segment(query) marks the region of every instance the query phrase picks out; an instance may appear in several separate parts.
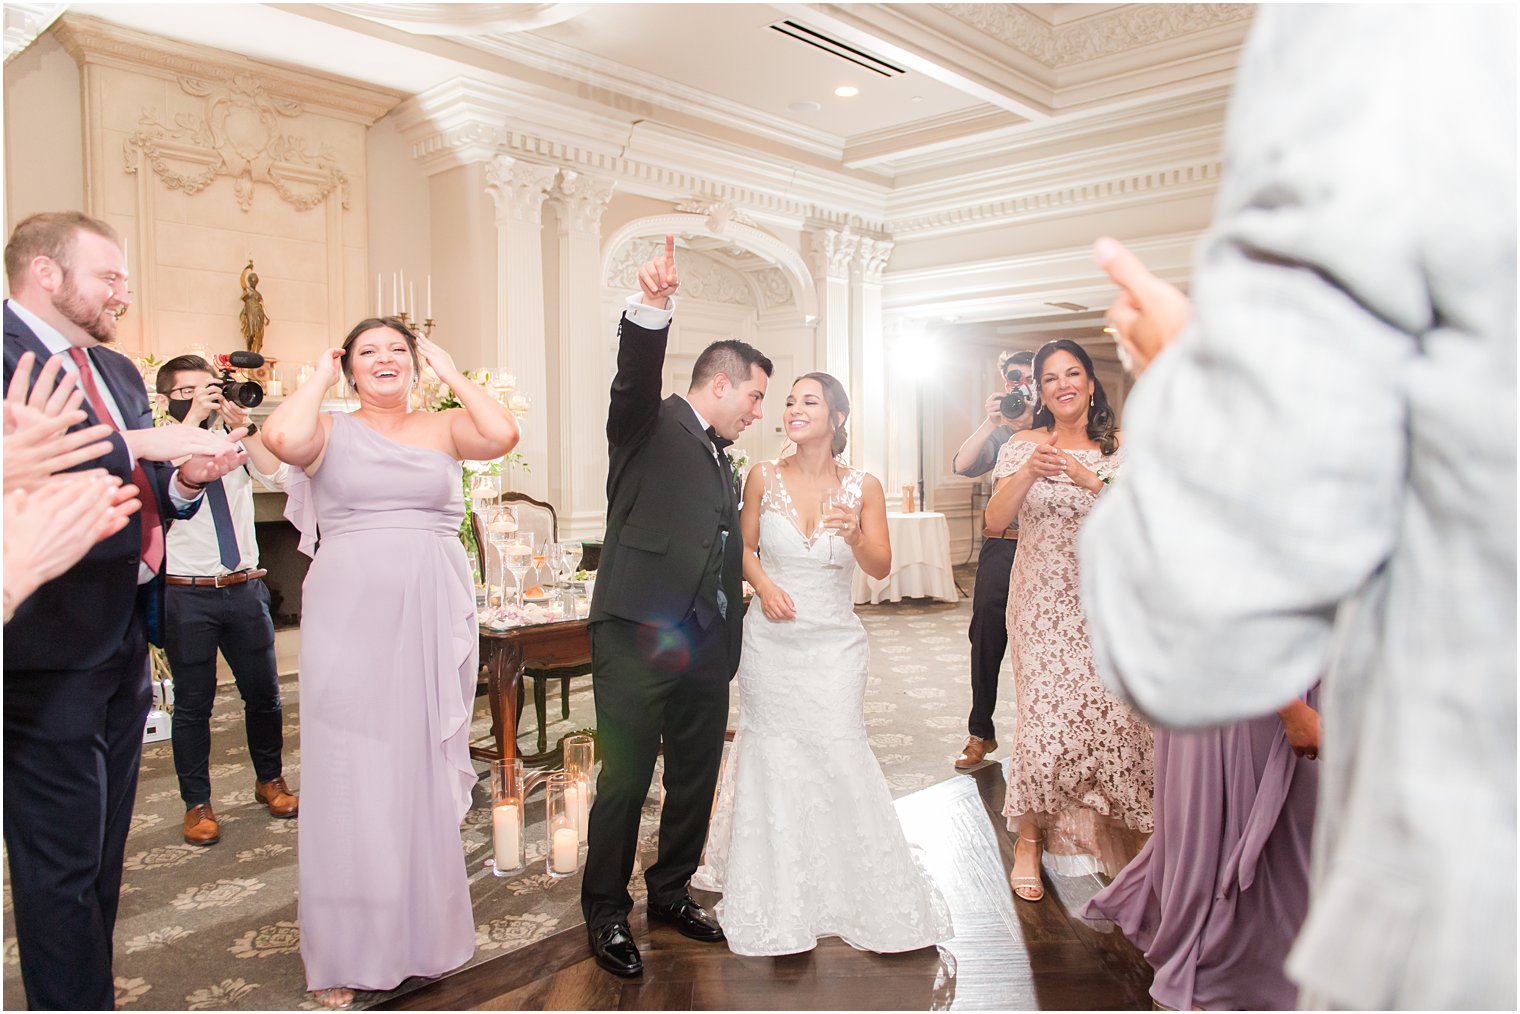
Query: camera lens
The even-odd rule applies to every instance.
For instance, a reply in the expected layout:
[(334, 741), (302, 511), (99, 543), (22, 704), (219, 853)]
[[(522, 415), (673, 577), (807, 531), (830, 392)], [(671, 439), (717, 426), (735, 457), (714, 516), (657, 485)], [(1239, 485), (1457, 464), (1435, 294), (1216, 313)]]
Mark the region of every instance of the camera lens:
[(1005, 418), (1016, 419), (1023, 415), (1027, 406), (1027, 401), (1022, 390), (1015, 390), (1004, 395), (999, 404), (999, 411)]
[(225, 395), (228, 399), (245, 408), (253, 408), (261, 404), (264, 398), (264, 392), (260, 384), (250, 381), (232, 383), (226, 386)]

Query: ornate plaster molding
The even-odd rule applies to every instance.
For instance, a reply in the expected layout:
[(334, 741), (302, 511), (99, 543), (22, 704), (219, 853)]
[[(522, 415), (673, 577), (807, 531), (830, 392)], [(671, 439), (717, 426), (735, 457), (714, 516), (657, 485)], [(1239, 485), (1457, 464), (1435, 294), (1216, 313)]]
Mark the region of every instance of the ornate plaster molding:
[(69, 6), (63, 3), (38, 4), (34, 3), (16, 3), (6, 2), (3, 9), (4, 59), (6, 63), (28, 46)]
[(855, 257), (861, 240), (847, 225), (844, 229), (823, 228), (813, 231), (810, 235), (812, 253), (817, 274), (828, 278), (848, 278), (852, 261)]
[(180, 113), (171, 127), (160, 123), (155, 115), (145, 109), (137, 130), (124, 142), (126, 171), (136, 173), (143, 159), (166, 186), (193, 196), (220, 177), (231, 177), (237, 202), (244, 213), (252, 208), (256, 183), (268, 183), (282, 200), (303, 212), (322, 204), (336, 191), (344, 208), (348, 206), (350, 181), (327, 146), (312, 149), (307, 140), (278, 131), (280, 118), (297, 119), (306, 112), (299, 103), (269, 93), (258, 78), (237, 77), (219, 82), (179, 77), (179, 87), (187, 94), (205, 99), (203, 117)]
[(678, 202), (675, 206), (678, 211), (706, 216), (708, 229), (713, 233), (721, 235), (726, 232), (730, 223), (752, 226), (757, 225), (753, 219), (737, 207), (736, 202), (731, 199), (716, 201), (705, 201), (698, 198)]
[[(792, 304), (800, 313), (805, 323), (811, 323), (818, 314), (817, 297), (813, 275), (805, 259), (793, 247), (762, 229), (731, 223), (726, 235), (714, 237), (739, 245), (781, 271), (790, 287)], [(705, 219), (692, 214), (675, 213), (645, 217), (625, 223), (603, 240), (603, 276), (607, 277), (612, 256), (632, 240), (659, 237), (667, 233), (708, 236)], [(757, 277), (761, 272), (747, 272), (758, 291), (767, 285)]]
[[(706, 301), (756, 307), (760, 306), (759, 293), (746, 280), (744, 274), (701, 252), (683, 250), (679, 258), (681, 293), (687, 297)], [(630, 239), (615, 252), (608, 263), (604, 280), (609, 287), (620, 290), (638, 290), (638, 272), (641, 266), (663, 250), (663, 242), (655, 239)]]
[(863, 281), (873, 284), (880, 284), (885, 267), (894, 246), (894, 241), (890, 239), (865, 237), (861, 236), (855, 256)]
[(601, 218), (615, 187), (614, 180), (591, 176), (573, 169), (560, 170), (551, 194), (560, 212), (561, 220), (569, 230), (599, 235)]
[(96, 64), (122, 68), (167, 79), (184, 78), (215, 81), (234, 77), (257, 78), (269, 96), (300, 104), (309, 113), (318, 113), (370, 126), (397, 105), (404, 98), (399, 92), (256, 61), (227, 51), (175, 42), (158, 36), (123, 28), (92, 17), (66, 12), (49, 30), (79, 65)]
[(757, 290), (762, 309), (791, 306), (795, 300), (787, 274), (777, 267), (768, 267), (751, 274), (751, 279)]
[(540, 224), (541, 207), (559, 171), (555, 166), (525, 162), (507, 155), (496, 155), (486, 170), (486, 188), (495, 203), (498, 222), (513, 221)]
[(1179, 197), (1216, 191), (1223, 163), (1216, 157), (1151, 171), (1121, 173), (1079, 183), (1031, 188), (1003, 197), (888, 219), (885, 231), (899, 239), (906, 237), (918, 238), (971, 230), (1002, 222), (1043, 218), (1153, 201), (1163, 197)]
[(1012, 3), (936, 3), (934, 8), (1052, 69), (1064, 67), (1107, 56), (1118, 55), (1150, 44), (1169, 41), (1187, 35), (1251, 19), (1255, 4), (1129, 4), (1064, 25), (1054, 26)]

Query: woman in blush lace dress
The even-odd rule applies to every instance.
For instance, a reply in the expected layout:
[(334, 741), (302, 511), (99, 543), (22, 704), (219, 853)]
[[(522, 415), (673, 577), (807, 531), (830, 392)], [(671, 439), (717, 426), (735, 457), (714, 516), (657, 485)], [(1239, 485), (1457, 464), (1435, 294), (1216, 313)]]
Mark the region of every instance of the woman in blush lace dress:
[(987, 526), (1000, 529), (1019, 519), (1021, 538), (1011, 577), (1007, 619), (1017, 695), (1017, 723), (1004, 812), (1018, 836), (1010, 882), (1016, 896), (1031, 903), (1042, 899), (1041, 853), (1049, 853), (1053, 871), (1067, 876), (1100, 871), (1112, 877), (1138, 853), (1153, 825), (1152, 732), (1142, 719), (1103, 686), (1096, 673), (1078, 595), (1077, 538), (1079, 526), (1124, 457), (1114, 415), (1086, 351), (1074, 341), (1060, 340), (1044, 344), (1033, 361), (1041, 402), (1032, 428), (1015, 435), (1002, 449), (994, 474), (999, 484), (986, 509)]
[[(863, 709), (868, 667), (868, 638), (852, 607), (850, 584), (856, 566), (879, 578), (891, 571), (884, 496), (878, 479), (835, 461), (844, 448), (848, 401), (837, 379), (816, 372), (799, 378), (789, 394), (783, 419), (796, 454), (757, 466), (748, 475), (740, 524), (745, 543), (745, 575), (756, 591), (745, 621), (740, 677), (740, 721), (719, 793), (703, 865), (692, 880), (695, 887), (724, 892), (714, 911), (733, 951), (744, 955), (778, 955), (811, 950), (822, 936), (838, 936), (856, 948), (886, 953), (918, 949), (951, 937), (948, 906), (909, 850), (884, 777), (868, 743)], [(822, 497), (831, 491), (848, 505), (823, 514)]]
[[(514, 447), (519, 431), (511, 414), (461, 374), (445, 351), (393, 318), (365, 320), (319, 362), (314, 376), (268, 418), (265, 443), (294, 469), (286, 514), (301, 532), (301, 549), (315, 556), (304, 584), (300, 656), (303, 807), (298, 834), (299, 924), (308, 986), (328, 1008), (349, 1006), (355, 989), (389, 990), (410, 976), (437, 976), (467, 962), (474, 951), (474, 924), (459, 828), (477, 779), (466, 743), (476, 681), (478, 641), (472, 580), (458, 533), (463, 516), (461, 459), (494, 459)], [(420, 369), (419, 352), (464, 407), (440, 413), (413, 412), (410, 407)], [(320, 412), (323, 396), (341, 374), (360, 401), (353, 414)]]

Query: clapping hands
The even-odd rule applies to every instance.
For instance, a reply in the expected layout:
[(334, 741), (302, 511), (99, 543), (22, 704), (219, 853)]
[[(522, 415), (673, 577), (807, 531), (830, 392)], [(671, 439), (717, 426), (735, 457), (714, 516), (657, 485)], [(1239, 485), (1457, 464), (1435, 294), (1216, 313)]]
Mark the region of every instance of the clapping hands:
[(4, 401), (4, 491), (38, 488), (53, 473), (64, 471), (108, 453), (112, 445), (106, 440), (113, 428), (103, 424), (68, 433), (70, 427), (86, 420), (86, 414), (80, 407), (84, 392), (76, 389), (76, 377), (69, 373), (60, 377), (61, 359), (55, 355), (44, 365), (35, 384), (27, 388), (36, 356), (28, 351), (19, 358)]
[(1069, 478), (1075, 485), (1096, 492), (1102, 487), (1102, 480), (1090, 469), (1073, 455), (1054, 446), (1057, 436), (1053, 433), (1050, 439), (1037, 445), (1031, 457), (1024, 467), (1039, 478), (1052, 478), (1063, 475)]

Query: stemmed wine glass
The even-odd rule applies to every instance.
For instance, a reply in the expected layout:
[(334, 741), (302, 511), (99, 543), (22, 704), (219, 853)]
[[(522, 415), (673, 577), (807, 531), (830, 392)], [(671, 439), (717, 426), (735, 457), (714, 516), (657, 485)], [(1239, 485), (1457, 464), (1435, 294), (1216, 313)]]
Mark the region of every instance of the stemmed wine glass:
[(504, 605), (505, 591), (505, 547), (518, 533), (518, 524), (515, 507), (507, 505), (484, 508), (484, 517), (488, 544), (496, 550), (501, 566), (498, 587), (502, 595)]
[(513, 576), (516, 582), (516, 602), (519, 607), (524, 606), (525, 577), (531, 565), (534, 552), (534, 534), (526, 532), (518, 532), (502, 549), (504, 566)]
[(573, 581), (574, 575), (579, 569), (583, 553), (583, 544), (579, 541), (568, 541), (559, 543), (560, 555), (562, 560), (567, 582)]
[(559, 574), (564, 568), (564, 561), (561, 557), (560, 543), (544, 543), (544, 547), (540, 551), (538, 558), (544, 560), (544, 571), (539, 583), (544, 586), (544, 591), (554, 588), (559, 587)]
[[(833, 488), (823, 493), (820, 498), (819, 526), (826, 525), (826, 519), (829, 514), (837, 511), (854, 512), (859, 509), (859, 498), (843, 488)], [(834, 562), (834, 539), (838, 530), (830, 524), (827, 528), (829, 544), (828, 560), (822, 565), (827, 569), (842, 569), (843, 564)]]

